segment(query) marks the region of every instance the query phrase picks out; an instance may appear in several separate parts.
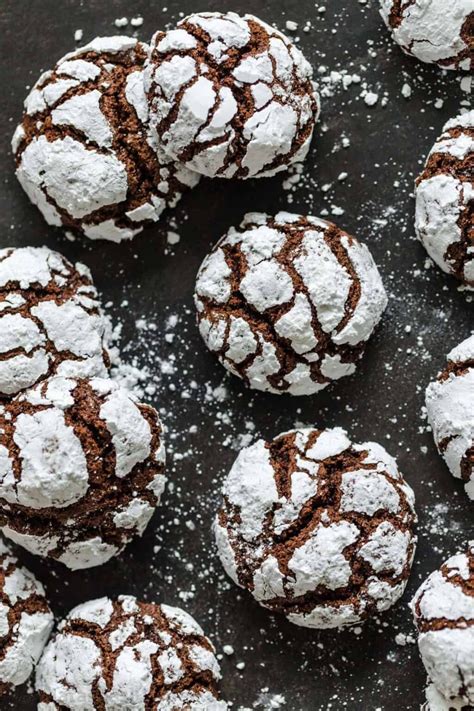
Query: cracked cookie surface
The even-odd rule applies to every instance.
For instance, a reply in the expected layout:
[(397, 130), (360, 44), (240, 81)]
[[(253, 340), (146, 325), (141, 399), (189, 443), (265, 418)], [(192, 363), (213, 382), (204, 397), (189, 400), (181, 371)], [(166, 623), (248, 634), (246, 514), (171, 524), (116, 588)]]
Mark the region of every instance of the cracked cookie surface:
[(471, 0), (400, 0), (380, 0), (381, 14), (396, 43), (400, 45), (404, 52), (426, 63), (434, 63), (445, 69), (457, 69), (469, 71), (474, 68), (474, 12)]
[(301, 52), (283, 34), (251, 15), (240, 16), (230, 13), (195, 13), (181, 20), (177, 28), (167, 32), (157, 32), (152, 40), (145, 81), (150, 104), (151, 122), (166, 151), (186, 166), (209, 177), (242, 178), (271, 176), (306, 157), (319, 111), (319, 99), (312, 82), (312, 69)]
[(455, 348), (447, 355), (448, 365), (426, 389), (426, 405), (428, 418), (438, 450), (443, 457), (453, 476), (463, 481), (469, 498), (474, 499), (474, 334)]
[(448, 121), (443, 128), (443, 133), (434, 145), (429, 155), (423, 173), (417, 178), (415, 191), (416, 203), (415, 225), (417, 234), (430, 256), (442, 270), (458, 279), (467, 290), (474, 290), (474, 110)]
[(105, 343), (105, 322), (101, 312), (97, 294), (89, 270), (80, 263), (73, 265), (60, 254), (45, 247), (39, 248), (15, 248), (0, 249), (0, 398), (6, 399), (52, 375), (86, 377), (107, 376), (109, 361)]
[(377, 443), (352, 444), (343, 429), (328, 430), (302, 429), (282, 434), (269, 442), (260, 440), (239, 454), (223, 486), (223, 502), (215, 520), (215, 532), (219, 555), (226, 571), (234, 582), (250, 591), (258, 602), (272, 611), (283, 613), (292, 622), (300, 626), (330, 628), (355, 624), (392, 606), (403, 593), (410, 571), (416, 545), (414, 495), (398, 470), (395, 460)]
[(13, 137), (12, 146), (17, 166), (17, 177), (32, 202), (38, 207), (49, 224), (66, 227), (93, 239), (104, 239), (118, 242), (134, 237), (147, 225), (157, 221), (165, 208), (176, 206), (183, 189), (197, 185), (198, 177), (168, 157), (149, 129), (148, 120), (148, 106), (143, 85), (143, 67), (148, 49), (145, 44), (129, 37), (101, 37), (61, 58), (53, 70), (42, 75), (27, 98), (23, 118)]
[(73, 570), (100, 565), (119, 553), (134, 536), (142, 534), (159, 503), (165, 485), (163, 429), (157, 413), (152, 407), (138, 403), (131, 394), (109, 379), (78, 379), (54, 377), (13, 399), (0, 411), (0, 527), (3, 534), (32, 553), (57, 559)]
[(354, 372), (368, 340), (379, 321), (387, 303), (387, 297), (377, 268), (368, 249), (333, 224), (313, 217), (305, 217), (282, 212), (273, 217), (257, 213), (248, 213), (239, 229), (231, 228), (204, 261), (197, 276), (195, 296), (200, 333), (209, 349), (216, 354), (223, 365), (253, 388), (270, 392), (308, 395), (318, 392), (335, 380)]
[(114, 600), (103, 598), (91, 601), (75, 607), (60, 624), (55, 635), (46, 648), (37, 669), (36, 688), (40, 697), (38, 711), (50, 711), (67, 709), (73, 711), (183, 711), (225, 711), (227, 704), (218, 700), (217, 683), (220, 678), (220, 671), (213, 646), (194, 619), (180, 608), (141, 602), (130, 596), (121, 596)]
[(27, 569), (21, 566), (8, 547), (0, 539), (0, 695), (8, 691), (13, 687), (24, 683), (30, 676), (44, 648), (53, 626), (53, 616), (46, 599), (43, 586)]
[[(446, 708), (471, 708), (474, 704), (474, 541), (471, 541), (465, 551), (451, 557), (436, 571), (431, 574), (419, 589), (411, 604), (415, 622), (419, 633), (418, 644), (422, 659), (430, 679), (446, 704)], [(430, 693), (436, 701), (435, 692)]]

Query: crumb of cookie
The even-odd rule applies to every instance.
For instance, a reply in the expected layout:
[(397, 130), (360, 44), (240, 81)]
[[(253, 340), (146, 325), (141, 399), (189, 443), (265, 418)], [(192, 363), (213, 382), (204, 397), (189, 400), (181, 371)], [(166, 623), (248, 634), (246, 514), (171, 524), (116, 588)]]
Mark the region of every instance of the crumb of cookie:
[(474, 500), (474, 334), (454, 348), (447, 356), (447, 365), (429, 385), (426, 391), (426, 405), (428, 418), (438, 450), (443, 457), (453, 476), (463, 481), (469, 498)]
[(89, 270), (82, 263), (72, 264), (60, 254), (45, 247), (38, 248), (27, 247), (23, 248), (6, 248), (0, 250), (0, 398), (8, 398), (53, 374), (83, 377), (106, 376), (110, 364), (105, 342), (106, 326)]
[[(443, 564), (440, 569), (432, 573), (420, 587), (411, 604), (415, 622), (419, 634), (418, 645), (423, 662), (429, 677), (441, 698), (446, 704), (446, 709), (472, 707), (474, 701), (474, 541), (471, 541), (464, 552), (454, 555)], [(437, 705), (428, 705), (428, 709), (438, 709)], [(430, 692), (435, 702), (435, 692)]]
[(40, 657), (53, 626), (53, 616), (46, 598), (43, 586), (28, 570), (21, 566), (8, 547), (0, 539), (0, 600), (1, 642), (2, 652), (0, 662), (0, 695), (27, 681)]
[(206, 344), (226, 368), (243, 379), (250, 387), (270, 392), (309, 395), (320, 391), (333, 381), (353, 373), (365, 347), (386, 306), (387, 298), (378, 270), (368, 249), (335, 225), (320, 219), (281, 212), (274, 217), (251, 212), (238, 229), (231, 228), (204, 261), (197, 277), (195, 296), (200, 332)]
[(29, 198), (40, 210), (48, 223), (77, 231), (92, 239), (104, 239), (117, 242), (134, 237), (146, 225), (157, 221), (165, 208), (176, 205), (184, 188), (196, 185), (198, 177), (166, 156), (148, 126), (148, 107), (143, 86), (143, 67), (148, 47), (135, 39), (126, 37), (101, 37), (63, 57), (52, 70), (42, 75), (25, 101), (24, 116), (13, 137), (12, 146), (17, 166), (16, 175)]
[(133, 709), (156, 708), (172, 711), (179, 709), (205, 709), (209, 711), (225, 711), (228, 707), (224, 701), (220, 701), (217, 688), (220, 672), (213, 645), (198, 624), (189, 614), (178, 608), (139, 601), (130, 596), (120, 596), (115, 600), (104, 598), (90, 601), (75, 607), (60, 624), (56, 633), (45, 649), (37, 668), (36, 687), (40, 700), (38, 708), (50, 711), (57, 709)]
[(303, 429), (287, 432), (268, 442), (261, 440), (240, 452), (224, 484), (222, 505), (216, 517), (215, 530), (219, 556), (228, 575), (240, 586), (247, 589), (260, 604), (272, 611), (282, 613), (292, 622), (300, 626), (329, 628), (353, 625), (392, 606), (403, 594), (410, 572), (416, 546), (414, 496), (392, 457), (377, 443), (352, 444), (344, 430), (337, 428), (327, 430)]
[(54, 377), (14, 398), (0, 411), (2, 467), (0, 487), (0, 527), (4, 535), (32, 553), (58, 560), (73, 570), (100, 565), (119, 553), (134, 536), (142, 534), (159, 503), (165, 485), (163, 429), (157, 413), (152, 407), (140, 403), (111, 379), (78, 379)]
[(441, 269), (461, 281), (465, 288), (474, 291), (474, 245), (473, 228), (474, 206), (474, 109), (447, 122), (440, 137), (434, 145), (428, 157), (424, 170), (416, 181), (416, 219), (415, 223), (417, 234), (430, 256)]
[(471, 71), (474, 67), (472, 51), (472, 39), (474, 28), (474, 12), (471, 0), (410, 0), (402, 3), (398, 0), (380, 0), (382, 16), (396, 43), (407, 53), (426, 63), (434, 63), (445, 69), (453, 69)]
[(312, 81), (312, 69), (299, 49), (284, 35), (252, 15), (241, 16), (231, 12), (193, 14), (180, 21), (178, 28), (167, 32), (157, 32), (152, 40), (150, 58), (144, 75), (151, 108), (151, 122), (166, 151), (188, 167), (209, 177), (244, 178), (271, 176), (306, 157), (319, 111), (319, 99)]

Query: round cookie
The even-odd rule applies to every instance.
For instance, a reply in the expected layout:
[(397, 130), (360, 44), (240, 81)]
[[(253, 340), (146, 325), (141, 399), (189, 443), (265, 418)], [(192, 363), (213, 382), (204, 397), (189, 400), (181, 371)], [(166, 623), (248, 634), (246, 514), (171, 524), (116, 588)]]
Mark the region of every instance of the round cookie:
[(37, 668), (36, 685), (40, 700), (37, 711), (52, 711), (56, 709), (128, 711), (143, 709), (151, 711), (225, 711), (227, 704), (218, 700), (217, 683), (220, 677), (220, 671), (213, 646), (194, 619), (180, 608), (141, 602), (130, 596), (121, 596), (115, 601), (103, 598), (87, 602), (73, 609), (60, 624), (57, 632), (46, 648)]
[(0, 539), (0, 642), (1, 646), (0, 659), (0, 695), (25, 682), (30, 676), (34, 667), (41, 655), (53, 626), (53, 615), (46, 599), (43, 585), (27, 570), (22, 566)]
[(447, 122), (440, 137), (434, 145), (428, 157), (424, 170), (417, 180), (415, 192), (416, 202), (416, 212), (415, 225), (418, 236), (430, 256), (442, 270), (458, 279), (469, 290), (474, 290), (474, 235), (473, 231), (474, 209), (474, 109)]
[(261, 440), (240, 452), (224, 484), (222, 505), (216, 518), (215, 531), (219, 556), (226, 571), (235, 583), (248, 590), (262, 606), (285, 615), (289, 621), (301, 626), (317, 628), (332, 628), (355, 624), (392, 606), (402, 595), (409, 575), (416, 545), (414, 495), (398, 470), (395, 460), (377, 443), (352, 444), (344, 430), (336, 428), (327, 430), (302, 429), (284, 433), (269, 442)]
[(17, 177), (32, 202), (38, 207), (49, 224), (69, 228), (93, 239), (104, 239), (118, 242), (134, 237), (146, 225), (157, 221), (166, 206), (176, 206), (183, 189), (197, 185), (198, 177), (166, 156), (148, 127), (148, 106), (144, 91), (143, 68), (148, 46), (129, 37), (101, 37), (63, 57), (52, 70), (42, 75), (25, 101), (25, 112), (11, 142), (17, 165)]
[(369, 338), (380, 319), (387, 303), (387, 297), (377, 268), (368, 249), (333, 224), (320, 219), (281, 212), (274, 217), (256, 213), (248, 214), (239, 229), (231, 228), (204, 261), (197, 277), (195, 296), (200, 332), (207, 346), (227, 369), (244, 380), (252, 388), (269, 392), (309, 395), (320, 391), (333, 381), (353, 373)]
[(426, 63), (434, 63), (445, 69), (470, 70), (474, 68), (473, 52), (474, 12), (471, 0), (402, 0), (380, 0), (381, 14), (396, 43), (407, 53)]
[(447, 356), (448, 363), (446, 367), (428, 387), (426, 391), (426, 405), (428, 418), (438, 450), (442, 455), (453, 476), (463, 480), (468, 497), (474, 500), (474, 334), (451, 351)]
[[(472, 708), (474, 704), (474, 541), (471, 540), (465, 552), (452, 556), (440, 568), (429, 576), (419, 589), (411, 604), (416, 626), (419, 632), (418, 645), (425, 668), (438, 693), (448, 709)], [(433, 700), (433, 711), (439, 709), (435, 704), (437, 694), (430, 691), (430, 695)]]
[(134, 536), (142, 534), (159, 503), (165, 485), (163, 431), (157, 412), (151, 407), (137, 402), (130, 393), (109, 379), (71, 379), (56, 377), (48, 380), (14, 399), (0, 414), (0, 527), (5, 535), (32, 553), (57, 559), (73, 570), (100, 565), (119, 553)]
[(109, 359), (105, 346), (105, 322), (102, 316), (97, 295), (89, 269), (80, 263), (73, 265), (61, 255), (44, 247), (40, 248), (27, 247), (18, 249), (8, 248), (0, 249), (0, 399), (11, 396), (53, 374), (84, 377), (107, 376)]
[(205, 12), (191, 15), (179, 22), (178, 28), (167, 32), (157, 32), (152, 40), (145, 82), (151, 107), (150, 116), (158, 137), (167, 152), (186, 166), (208, 177), (246, 178), (271, 176), (306, 157), (319, 111), (319, 99), (312, 81), (312, 69), (301, 52), (281, 33), (252, 15), (240, 16), (233, 12), (223, 13)]

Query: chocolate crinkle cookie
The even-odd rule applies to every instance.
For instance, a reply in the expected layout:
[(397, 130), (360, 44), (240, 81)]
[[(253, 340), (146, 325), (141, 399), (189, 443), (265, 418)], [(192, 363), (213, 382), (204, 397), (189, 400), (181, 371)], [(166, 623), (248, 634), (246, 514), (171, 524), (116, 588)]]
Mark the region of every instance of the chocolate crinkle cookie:
[(0, 695), (9, 691), (15, 686), (23, 684), (30, 676), (34, 667), (41, 655), (53, 626), (53, 616), (46, 599), (43, 585), (27, 570), (22, 566), (0, 539)]
[(249, 590), (259, 603), (272, 611), (283, 613), (291, 622), (304, 627), (332, 628), (355, 624), (392, 606), (402, 596), (410, 571), (416, 545), (414, 495), (398, 470), (395, 460), (379, 445), (374, 443), (352, 444), (344, 430), (337, 428), (328, 430), (302, 429), (285, 433), (268, 442), (261, 440), (240, 452), (224, 484), (223, 502), (216, 519), (215, 530), (219, 556), (228, 574), (238, 585)]
[(316, 218), (282, 213), (272, 217), (262, 214), (248, 214), (239, 229), (231, 228), (204, 261), (197, 277), (195, 296), (200, 332), (207, 346), (227, 369), (240, 377), (252, 388), (269, 392), (309, 395), (320, 391), (333, 381), (353, 373), (366, 345), (387, 304), (387, 297), (377, 268), (368, 249), (333, 224)]
[(426, 63), (434, 63), (445, 69), (453, 69), (471, 71), (474, 67), (474, 12), (472, 0), (380, 0), (382, 16), (396, 43), (401, 46), (404, 52)]
[(53, 69), (42, 75), (27, 98), (23, 118), (14, 135), (12, 145), (17, 165), (17, 177), (31, 200), (40, 209), (48, 223), (77, 231), (92, 239), (105, 239), (117, 242), (131, 238), (142, 230), (144, 225), (157, 221), (164, 209), (177, 203), (184, 188), (194, 186), (199, 178), (165, 155), (148, 126), (148, 106), (144, 91), (143, 68), (148, 48), (142, 43), (127, 37), (101, 37), (62, 58)]
[(416, 594), (411, 605), (419, 635), (418, 644), (421, 656), (428, 675), (437, 692), (428, 689), (427, 695), (429, 711), (442, 711), (450, 709), (472, 709), (474, 705), (474, 541), (470, 541), (465, 552), (453, 556), (427, 578)]
[(306, 157), (319, 111), (319, 99), (312, 81), (312, 69), (300, 51), (283, 34), (251, 15), (240, 16), (235, 13), (204, 13), (189, 15), (178, 24), (178, 28), (167, 32), (157, 32), (152, 40), (150, 56), (146, 71), (146, 84), (151, 110), (151, 120), (158, 138), (170, 155), (188, 167), (209, 177), (244, 178), (271, 176)]
[(426, 391), (426, 405), (428, 418), (438, 450), (442, 455), (453, 476), (463, 481), (468, 495), (474, 501), (474, 335), (464, 341), (450, 352), (447, 357), (448, 363), (444, 370), (439, 373), (435, 381), (431, 382)]
[(89, 270), (80, 263), (73, 265), (61, 255), (45, 247), (39, 248), (14, 248), (0, 249), (0, 400), (7, 398), (53, 374), (84, 377), (107, 376), (109, 360), (105, 345), (105, 321), (101, 313), (97, 295)]
[(217, 683), (220, 673), (214, 647), (193, 618), (181, 609), (163, 605), (141, 602), (130, 596), (122, 596), (115, 600), (104, 598), (91, 601), (74, 608), (60, 624), (55, 635), (46, 648), (37, 669), (36, 686), (40, 699), (37, 711), (72, 710), (136, 711), (143, 708), (151, 711), (225, 711), (227, 704), (218, 700)]
[(469, 290), (474, 290), (474, 109), (447, 122), (440, 137), (433, 146), (423, 172), (417, 179), (415, 192), (416, 200), (416, 228), (417, 234), (430, 256), (443, 271), (455, 277)]
[(132, 395), (109, 379), (73, 379), (54, 377), (19, 396), (0, 410), (0, 526), (4, 535), (33, 553), (57, 559), (73, 570), (102, 564), (119, 553), (134, 536), (142, 534), (159, 502), (165, 485), (163, 431), (157, 412), (152, 407), (136, 402)]

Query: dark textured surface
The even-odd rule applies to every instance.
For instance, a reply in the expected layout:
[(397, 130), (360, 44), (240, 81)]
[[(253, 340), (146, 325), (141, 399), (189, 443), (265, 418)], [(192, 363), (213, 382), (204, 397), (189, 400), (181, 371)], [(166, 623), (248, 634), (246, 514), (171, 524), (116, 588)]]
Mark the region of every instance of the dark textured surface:
[[(144, 538), (130, 546), (120, 558), (99, 569), (73, 574), (20, 552), (20, 556), (46, 584), (53, 609), (58, 616), (87, 598), (122, 592), (182, 606), (195, 615), (218, 646), (231, 643), (236, 653), (223, 659), (223, 695), (235, 706), (265, 708), (265, 690), (286, 697), (285, 711), (416, 709), (423, 698), (424, 674), (415, 646), (396, 645), (395, 634), (413, 632), (406, 604), (422, 578), (472, 536), (472, 507), (437, 455), (421, 415), (424, 387), (444, 363), (445, 353), (473, 329), (473, 305), (452, 281), (433, 268), (425, 269), (425, 252), (414, 239), (412, 186), (421, 162), (446, 120), (458, 112), (465, 97), (454, 72), (446, 76), (405, 57), (390, 41), (378, 15), (376, 0), (363, 5), (353, 0), (330, 0), (325, 13), (318, 13), (312, 0), (255, 0), (245, 3), (168, 0), (164, 5), (146, 0), (61, 0), (3, 0), (0, 6), (2, 104), (0, 142), (2, 246), (46, 244), (88, 264), (105, 300), (113, 302), (112, 315), (122, 323), (123, 356), (147, 367), (158, 392), (149, 399), (161, 408), (169, 425), (171, 487)], [(360, 98), (361, 84), (322, 100), (323, 112), (301, 186), (292, 195), (281, 188), (285, 177), (254, 183), (204, 182), (184, 198), (175, 215), (181, 242), (165, 256), (167, 224), (149, 230), (130, 244), (68, 242), (60, 231), (50, 230), (15, 181), (9, 143), (27, 89), (41, 72), (74, 46), (74, 30), (82, 27), (85, 41), (98, 34), (127, 33), (114, 27), (115, 17), (144, 15), (138, 34), (142, 40), (183, 12), (200, 9), (251, 11), (284, 28), (286, 19), (314, 23), (310, 33), (300, 32), (300, 45), (314, 65), (357, 72), (379, 96), (379, 103), (371, 109)], [(296, 628), (264, 611), (224, 579), (214, 551), (210, 526), (221, 480), (235, 456), (234, 438), (245, 432), (247, 420), (255, 425), (254, 433), (270, 437), (296, 423), (347, 426), (356, 440), (377, 439), (395, 456), (417, 495), (421, 536), (414, 570), (406, 596), (391, 613), (367, 625), (359, 635), (352, 631), (323, 633)], [(334, 204), (346, 211), (333, 219), (367, 242), (379, 266), (391, 298), (387, 314), (357, 374), (318, 396), (302, 399), (248, 393), (237, 380), (228, 378), (201, 343), (193, 322), (192, 291), (196, 270), (211, 244), (249, 209), (272, 212), (282, 208), (317, 214)], [(23, 689), (0, 703), (0, 708), (35, 709), (35, 699)], [(169, 315), (179, 316), (171, 345), (163, 336)], [(205, 393), (225, 383), (227, 398), (220, 402)], [(410, 100), (404, 99), (400, 91), (406, 82), (413, 88)], [(338, 149), (342, 133), (351, 140), (348, 149)], [(157, 325), (144, 330), (137, 318)], [(344, 183), (336, 180), (342, 170), (349, 174)], [(445, 100), (440, 110), (432, 104), (438, 98)], [(167, 372), (174, 353), (174, 373)], [(320, 187), (335, 182), (326, 193)], [(386, 91), (388, 103), (380, 105)]]

